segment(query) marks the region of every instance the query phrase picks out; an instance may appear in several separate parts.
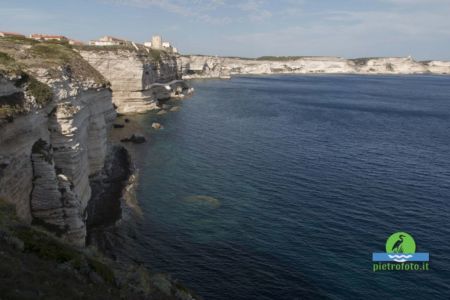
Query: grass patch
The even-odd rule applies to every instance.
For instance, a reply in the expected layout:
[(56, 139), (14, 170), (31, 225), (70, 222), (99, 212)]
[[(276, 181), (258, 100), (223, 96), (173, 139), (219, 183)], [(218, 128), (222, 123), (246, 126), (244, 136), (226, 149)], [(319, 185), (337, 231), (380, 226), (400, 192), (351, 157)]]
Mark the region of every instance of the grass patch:
[(52, 100), (53, 94), (51, 88), (47, 85), (39, 81), (33, 77), (29, 77), (28, 82), (26, 89), (27, 92), (34, 97), (37, 104), (41, 107), (45, 106), (48, 103)]
[(26, 111), (25, 109), (18, 106), (17, 106), (3, 105), (5, 106), (0, 106), (0, 119), (7, 119), (11, 122), (13, 121), (14, 117), (25, 112)]
[(102, 277), (105, 282), (112, 284), (114, 284), (115, 280), (115, 276), (114, 273), (111, 268), (107, 265), (95, 259), (89, 258), (88, 261), (89, 266), (99, 275)]
[(15, 235), (24, 242), (26, 252), (32, 253), (43, 259), (53, 261), (59, 263), (63, 263), (70, 262), (73, 267), (78, 270), (82, 269), (83, 261), (86, 261), (91, 270), (95, 272), (106, 282), (110, 284), (115, 284), (115, 276), (113, 270), (106, 264), (95, 258), (87, 257), (80, 251), (72, 247), (61, 242), (47, 234), (39, 231), (30, 227), (21, 226), (14, 229)]
[(125, 44), (127, 45), (117, 45), (105, 46), (85, 45), (73, 45), (72, 48), (75, 49), (85, 51), (94, 51), (98, 52), (107, 51), (114, 51), (116, 52), (120, 50), (134, 51), (134, 52), (138, 51), (130, 44)]
[[(0, 58), (0, 70), (9, 71), (15, 66), (13, 62), (15, 60), (18, 67), (18, 71), (22, 70), (29, 74), (33, 74), (34, 70), (38, 68), (43, 68), (47, 70), (47, 76), (53, 79), (57, 79), (63, 76), (69, 76), (69, 80), (78, 81), (91, 81), (102, 86), (106, 86), (109, 84), (102, 75), (97, 71), (86, 61), (81, 56), (78, 52), (74, 51), (75, 47), (71, 46), (65, 41), (55, 41), (41, 42), (25, 38), (8, 38), (0, 39), (0, 50), (3, 54)], [(45, 103), (48, 98), (48, 90), (44, 87), (31, 81), (31, 92), (39, 98), (38, 103)]]
[(30, 227), (24, 226), (20, 226), (14, 229), (15, 235), (23, 241), (25, 245), (25, 251), (30, 252), (35, 254), (41, 258), (48, 260), (52, 260), (57, 262), (62, 263), (75, 260), (81, 260), (82, 254), (73, 248), (58, 241), (47, 234), (39, 231)]
[(152, 49), (149, 49), (149, 53), (148, 56), (153, 60), (157, 62), (161, 62), (162, 60), (162, 52), (164, 51)]
[[(51, 101), (53, 97), (53, 93), (50, 87), (25, 73), (22, 73), (20, 79), (15, 82), (15, 85), (20, 88), (23, 87), (26, 94), (33, 96), (38, 106), (42, 107)], [(0, 118), (12, 118), (12, 117), (23, 113), (27, 111), (25, 104), (26, 100), (23, 92), (18, 92), (11, 95), (1, 96), (0, 99)]]
[(69, 63), (72, 58), (76, 57), (76, 53), (72, 51), (72, 50), (69, 46), (59, 43), (40, 43), (32, 46), (30, 50), (31, 54), (40, 58), (54, 63), (61, 64)]
[(16, 60), (6, 53), (2, 52), (0, 52), (0, 74), (19, 74), (21, 70), (21, 69), (19, 65), (16, 61)]
[[(49, 86), (39, 81), (34, 77), (23, 71), (22, 66), (9, 54), (4, 52), (0, 52), (0, 76), (13, 76), (9, 78), (13, 81), (14, 85), (18, 88), (22, 88), (25, 93), (30, 96), (33, 96), (38, 106), (43, 107), (53, 99), (53, 92)], [(24, 93), (21, 91), (10, 95), (0, 96), (0, 118), (11, 117), (25, 112), (26, 110), (24, 106), (25, 102)]]
[[(100, 259), (88, 256), (84, 253), (77, 249), (65, 244), (47, 233), (29, 226), (21, 225), (16, 216), (14, 206), (0, 199), (0, 230), (5, 229), (24, 243), (24, 252), (34, 254), (43, 260), (55, 262), (59, 264), (68, 262), (77, 270), (81, 270), (82, 266), (87, 264), (91, 270), (97, 273), (106, 283), (114, 285), (115, 281), (115, 275), (110, 266), (100, 261)], [(34, 147), (33, 151), (38, 151), (34, 148), (44, 147), (42, 143)]]
[(9, 42), (13, 42), (11, 43), (26, 45), (35, 44), (39, 43), (39, 41), (29, 38), (25, 37), (15, 36), (7, 36), (9, 37), (4, 37), (0, 38), (0, 39)]

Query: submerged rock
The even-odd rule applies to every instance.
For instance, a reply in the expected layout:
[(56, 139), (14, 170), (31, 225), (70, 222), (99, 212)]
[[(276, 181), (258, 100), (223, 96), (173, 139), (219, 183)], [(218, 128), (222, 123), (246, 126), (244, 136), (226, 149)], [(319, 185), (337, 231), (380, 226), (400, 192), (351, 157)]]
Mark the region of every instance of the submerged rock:
[(207, 204), (214, 208), (216, 208), (220, 207), (221, 204), (219, 200), (216, 198), (210, 196), (204, 195), (194, 195), (185, 198), (185, 201), (191, 203), (200, 203)]
[(172, 112), (176, 112), (180, 111), (181, 108), (179, 106), (175, 106), (171, 108), (170, 111)]
[(157, 130), (165, 128), (159, 123), (155, 122), (152, 124), (152, 128), (156, 129)]
[(161, 110), (156, 114), (159, 115), (163, 115), (167, 113), (167, 111), (165, 110)]
[(143, 143), (146, 142), (146, 138), (142, 135), (138, 134), (134, 134), (129, 138), (121, 139), (121, 142), (131, 142), (137, 144)]

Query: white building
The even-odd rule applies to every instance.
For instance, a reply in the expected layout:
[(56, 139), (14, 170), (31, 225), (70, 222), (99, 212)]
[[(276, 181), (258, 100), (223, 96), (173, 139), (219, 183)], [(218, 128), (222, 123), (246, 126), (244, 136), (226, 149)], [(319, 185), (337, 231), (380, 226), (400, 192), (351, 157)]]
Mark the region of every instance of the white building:
[(152, 36), (151, 43), (151, 48), (155, 49), (159, 49), (158, 50), (162, 48), (162, 37), (158, 35), (154, 36)]
[(70, 39), (69, 40), (69, 44), (72, 45), (76, 45), (80, 46), (85, 44), (81, 41)]
[(31, 34), (29, 38), (41, 41), (68, 41), (68, 38), (64, 36), (60, 35), (56, 35), (38, 34)]
[(178, 50), (172, 46), (170, 42), (164, 41), (163, 41), (161, 36), (159, 35), (155, 35), (157, 36), (152, 36), (151, 42), (144, 42), (144, 45), (145, 47), (157, 50), (162, 50), (173, 53), (178, 53)]
[(25, 36), (19, 33), (11, 32), (0, 32), (0, 37), (20, 37), (24, 38)]
[(103, 37), (102, 37), (97, 40), (93, 40), (89, 42), (89, 45), (100, 46), (111, 46), (126, 45), (128, 41), (110, 36), (105, 36)]

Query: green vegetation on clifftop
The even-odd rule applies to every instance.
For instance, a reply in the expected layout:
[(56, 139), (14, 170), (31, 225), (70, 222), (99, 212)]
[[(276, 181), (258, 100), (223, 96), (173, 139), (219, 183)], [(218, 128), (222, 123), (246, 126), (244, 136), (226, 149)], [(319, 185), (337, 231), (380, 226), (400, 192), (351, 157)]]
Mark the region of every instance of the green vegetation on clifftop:
[(0, 118), (8, 116), (10, 117), (25, 112), (26, 108), (24, 106), (25, 102), (25, 96), (30, 96), (34, 98), (38, 106), (42, 107), (52, 100), (53, 94), (51, 88), (47, 85), (39, 81), (35, 78), (24, 71), (19, 63), (12, 57), (6, 53), (0, 51), (0, 77), (6, 77), (14, 83), (15, 87), (24, 91), (22, 92), (17, 92), (11, 95), (0, 96)]
[(0, 52), (5, 53), (15, 60), (22, 70), (34, 76), (35, 71), (39, 69), (47, 69), (46, 76), (55, 79), (61, 78), (63, 75), (71, 80), (80, 82), (89, 81), (102, 85), (107, 85), (108, 83), (103, 76), (81, 57), (82, 56), (67, 43), (55, 42), (38, 42), (34, 40), (25, 38), (12, 39), (10, 38), (0, 38)]
[(195, 299), (192, 293), (170, 277), (162, 274), (151, 275), (143, 267), (120, 264), (104, 257), (94, 249), (78, 249), (65, 244), (55, 237), (38, 227), (24, 225), (16, 218), (13, 206), (0, 200), (0, 299), (124, 299), (152, 299), (171, 300), (180, 299), (184, 300)]

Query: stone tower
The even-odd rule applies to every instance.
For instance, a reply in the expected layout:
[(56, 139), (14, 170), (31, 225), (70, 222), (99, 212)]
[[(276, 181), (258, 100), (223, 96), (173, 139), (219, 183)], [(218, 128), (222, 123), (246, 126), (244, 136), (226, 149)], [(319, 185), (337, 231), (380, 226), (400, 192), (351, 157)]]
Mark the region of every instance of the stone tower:
[(153, 49), (161, 49), (162, 47), (162, 40), (161, 36), (157, 35), (152, 37), (151, 44)]

